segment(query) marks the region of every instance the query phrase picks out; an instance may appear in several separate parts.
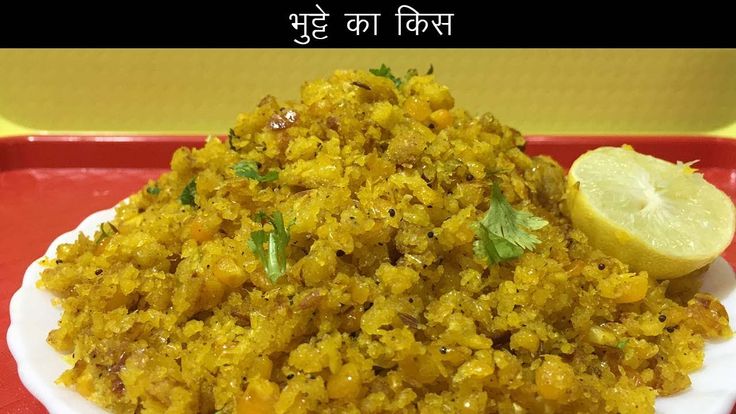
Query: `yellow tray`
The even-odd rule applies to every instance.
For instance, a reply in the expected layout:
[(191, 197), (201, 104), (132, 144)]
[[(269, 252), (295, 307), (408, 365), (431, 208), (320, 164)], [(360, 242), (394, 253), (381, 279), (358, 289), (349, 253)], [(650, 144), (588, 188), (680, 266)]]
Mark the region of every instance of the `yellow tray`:
[(492, 112), (503, 121), (529, 134), (697, 134), (736, 136), (736, 50), (385, 50), (0, 50), (0, 136), (34, 133), (225, 133), (239, 112), (251, 110), (266, 93), (285, 99), (297, 98), (303, 81), (325, 76), (337, 68), (370, 68), (385, 63), (399, 73), (413, 67), (423, 70), (433, 64), (438, 80), (450, 86), (458, 105), (476, 112)]

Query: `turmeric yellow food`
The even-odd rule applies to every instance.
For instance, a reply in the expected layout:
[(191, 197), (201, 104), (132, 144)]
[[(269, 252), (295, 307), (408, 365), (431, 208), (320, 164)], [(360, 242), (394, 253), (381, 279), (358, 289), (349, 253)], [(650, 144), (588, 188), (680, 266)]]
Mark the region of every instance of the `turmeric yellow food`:
[[(660, 282), (590, 247), (584, 234), (572, 227), (564, 209), (565, 173), (552, 158), (526, 156), (522, 136), (490, 115), (474, 116), (456, 107), (452, 94), (429, 74), (392, 79), (364, 71), (337, 71), (327, 79), (304, 83), (297, 103), (264, 97), (253, 112), (241, 114), (227, 140), (209, 139), (203, 149), (177, 149), (169, 171), (118, 206), (115, 219), (89, 238), (81, 234), (75, 243), (61, 245), (41, 276), (40, 286), (58, 295), (64, 313), (58, 327), (48, 335), (50, 345), (68, 355), (73, 365), (58, 381), (114, 413), (235, 413), (244, 414), (349, 413), (653, 413), (655, 396), (671, 395), (690, 386), (688, 374), (702, 366), (704, 340), (731, 337), (726, 310), (713, 296), (699, 292), (695, 276)], [(493, 214), (505, 209), (508, 228), (494, 230)]]

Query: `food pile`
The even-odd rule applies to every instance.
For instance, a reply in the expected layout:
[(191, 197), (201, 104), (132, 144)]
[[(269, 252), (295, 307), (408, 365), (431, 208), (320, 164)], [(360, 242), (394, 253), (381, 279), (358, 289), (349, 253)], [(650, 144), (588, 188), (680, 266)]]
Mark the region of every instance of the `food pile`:
[(179, 148), (171, 160), (171, 170), (119, 205), (114, 221), (103, 223), (95, 236), (60, 246), (56, 257), (47, 259), (40, 286), (58, 295), (64, 312), (58, 328), (49, 334), (49, 344), (69, 356), (72, 366), (59, 381), (112, 412), (297, 414), (302, 413), (538, 413), (567, 412), (652, 413), (655, 396), (672, 394), (689, 387), (688, 373), (701, 367), (705, 339), (731, 337), (726, 310), (713, 296), (699, 292), (695, 275), (661, 282), (595, 249), (565, 215), (565, 173), (552, 158), (524, 154), (524, 137), (489, 114), (474, 116), (457, 107), (448, 88), (436, 82), (432, 74), (397, 76), (384, 66), (372, 71), (337, 71), (331, 77), (303, 84), (300, 101), (281, 101), (266, 95), (252, 112), (241, 114), (227, 140), (209, 139), (203, 149)]

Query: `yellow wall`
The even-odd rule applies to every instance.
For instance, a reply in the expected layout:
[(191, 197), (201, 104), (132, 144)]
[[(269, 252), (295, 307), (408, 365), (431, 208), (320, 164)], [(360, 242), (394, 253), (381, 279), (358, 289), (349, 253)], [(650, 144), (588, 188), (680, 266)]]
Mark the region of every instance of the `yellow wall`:
[(451, 87), (458, 105), (477, 112), (488, 111), (527, 134), (540, 133), (574, 134), (661, 133), (736, 135), (736, 50), (423, 50), (0, 50), (0, 136), (31, 132), (225, 133), (239, 112), (250, 110), (267, 93), (282, 98), (297, 98), (302, 81), (324, 76), (337, 68), (370, 68), (385, 63), (401, 74), (411, 66), (423, 70), (433, 63), (437, 79)]

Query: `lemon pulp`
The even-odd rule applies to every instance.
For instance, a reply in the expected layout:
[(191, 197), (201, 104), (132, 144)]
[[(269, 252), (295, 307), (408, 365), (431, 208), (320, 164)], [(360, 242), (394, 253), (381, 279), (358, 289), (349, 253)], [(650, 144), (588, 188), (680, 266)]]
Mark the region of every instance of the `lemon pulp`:
[(573, 163), (568, 176), (568, 205), (573, 224), (587, 234), (595, 247), (630, 264), (635, 270), (644, 270), (656, 278), (670, 278), (682, 276), (709, 264), (727, 248), (734, 234), (734, 205), (728, 196), (708, 182), (688, 164), (675, 164), (625, 148), (603, 147), (584, 154)]

